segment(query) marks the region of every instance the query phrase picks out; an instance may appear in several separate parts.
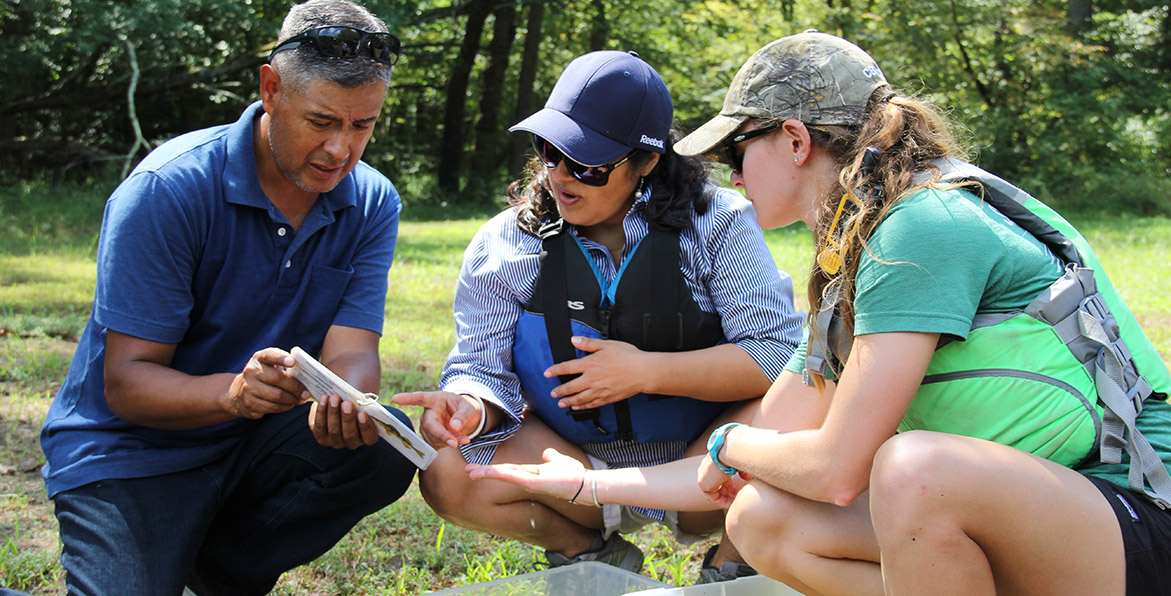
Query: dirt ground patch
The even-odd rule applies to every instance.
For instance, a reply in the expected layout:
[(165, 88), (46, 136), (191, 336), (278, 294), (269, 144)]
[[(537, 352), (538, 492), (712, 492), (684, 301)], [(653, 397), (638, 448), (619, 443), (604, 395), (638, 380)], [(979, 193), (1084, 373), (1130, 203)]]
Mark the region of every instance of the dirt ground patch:
[[(53, 339), (9, 338), (0, 338), (0, 558), (11, 559), (0, 567), (7, 570), (18, 568), (27, 571), (32, 567), (52, 576), (57, 570), (55, 563), (58, 552), (57, 523), (40, 474), (44, 459), (39, 444), (39, 432), (46, 413), (76, 347), (76, 342)], [(6, 578), (0, 577), (0, 585), (7, 585)], [(53, 371), (52, 378), (42, 375), (48, 371)]]

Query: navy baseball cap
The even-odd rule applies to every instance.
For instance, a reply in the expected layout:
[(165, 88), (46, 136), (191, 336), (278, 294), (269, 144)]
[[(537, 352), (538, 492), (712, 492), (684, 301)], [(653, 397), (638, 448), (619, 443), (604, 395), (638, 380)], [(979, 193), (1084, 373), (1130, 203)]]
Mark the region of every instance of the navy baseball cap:
[(572, 160), (587, 166), (598, 166), (616, 161), (635, 148), (664, 154), (673, 116), (673, 105), (665, 83), (656, 71), (635, 53), (608, 50), (592, 52), (578, 57), (567, 66), (552, 90), (544, 108), (511, 127), (510, 131), (526, 131), (544, 138)]

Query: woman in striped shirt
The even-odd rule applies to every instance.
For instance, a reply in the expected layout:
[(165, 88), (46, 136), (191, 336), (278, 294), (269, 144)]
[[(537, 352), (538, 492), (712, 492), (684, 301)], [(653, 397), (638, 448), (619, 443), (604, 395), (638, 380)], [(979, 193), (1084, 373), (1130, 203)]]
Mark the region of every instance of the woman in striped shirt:
[[(434, 446), (449, 446), (421, 477), (421, 489), (429, 504), (448, 521), (543, 546), (551, 566), (595, 559), (637, 571), (643, 554), (619, 535), (651, 522), (666, 523), (683, 539), (722, 530), (721, 511), (678, 513), (637, 506), (596, 507), (583, 491), (572, 502), (531, 494), (508, 483), (471, 481), (464, 467), (470, 463), (538, 463), (550, 447), (594, 468), (656, 465), (703, 452), (703, 441), (713, 428), (740, 417), (744, 404), (757, 401), (786, 363), (798, 340), (801, 320), (793, 306), (791, 281), (775, 267), (749, 203), (738, 193), (711, 185), (702, 159), (681, 157), (673, 151), (671, 98), (655, 69), (632, 53), (605, 51), (580, 56), (566, 68), (543, 109), (512, 128), (532, 136), (536, 153), (528, 178), (509, 187), (511, 207), (482, 226), (466, 251), (455, 298), (456, 343), (445, 366), (438, 391), (397, 395), (395, 402), (425, 406), (420, 430)], [(715, 580), (751, 572), (729, 545), (709, 551), (705, 579)]]

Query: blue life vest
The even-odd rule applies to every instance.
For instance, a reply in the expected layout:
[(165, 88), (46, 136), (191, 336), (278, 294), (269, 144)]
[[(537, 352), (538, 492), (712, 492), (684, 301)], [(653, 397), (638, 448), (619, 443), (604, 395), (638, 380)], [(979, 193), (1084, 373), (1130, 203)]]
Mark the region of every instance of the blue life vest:
[(560, 408), (550, 394), (554, 388), (574, 377), (544, 378), (544, 371), (552, 364), (589, 355), (573, 347), (569, 339), (573, 335), (624, 341), (646, 351), (671, 352), (707, 348), (725, 341), (719, 315), (699, 309), (681, 272), (678, 231), (651, 229), (621, 267), (613, 282), (608, 284), (588, 259), (576, 236), (562, 231), (560, 221), (541, 229), (543, 241), (540, 271), (534, 293), (517, 325), (513, 354), (515, 368), (531, 411), (556, 432), (574, 444), (603, 443), (618, 441), (653, 443), (695, 440), (730, 403), (703, 401), (687, 397), (639, 394), (603, 407), (577, 411)]

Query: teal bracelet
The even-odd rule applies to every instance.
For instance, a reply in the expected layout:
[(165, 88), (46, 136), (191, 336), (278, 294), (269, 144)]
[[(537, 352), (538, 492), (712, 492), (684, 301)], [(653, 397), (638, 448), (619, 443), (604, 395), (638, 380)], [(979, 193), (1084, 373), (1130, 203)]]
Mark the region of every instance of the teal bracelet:
[(713, 431), (708, 440), (707, 447), (710, 456), (715, 465), (722, 471), (729, 475), (734, 475), (738, 473), (737, 469), (726, 465), (721, 462), (718, 456), (719, 451), (723, 445), (727, 434), (731, 429), (742, 425), (742, 423), (734, 422), (725, 424)]

